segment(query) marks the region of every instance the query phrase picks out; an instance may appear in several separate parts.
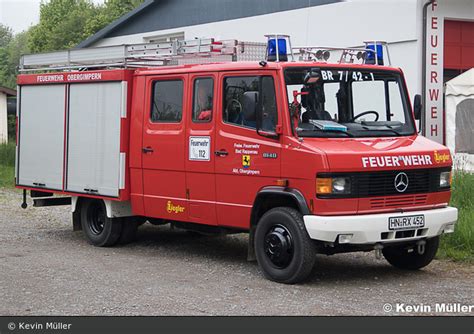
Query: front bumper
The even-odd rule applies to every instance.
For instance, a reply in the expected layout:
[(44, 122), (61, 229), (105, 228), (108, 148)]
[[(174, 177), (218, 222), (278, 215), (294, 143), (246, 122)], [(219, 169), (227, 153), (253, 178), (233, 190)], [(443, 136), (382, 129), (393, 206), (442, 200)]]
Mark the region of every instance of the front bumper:
[[(443, 233), (449, 233), (453, 231), (452, 225), (456, 223), (458, 215), (458, 209), (451, 207), (444, 207), (446, 208), (417, 211), (413, 211), (402, 213), (397, 212), (391, 213), (341, 216), (324, 216), (308, 215), (304, 216), (304, 222), (308, 233), (311, 239), (328, 242), (336, 242), (340, 234), (352, 235), (348, 244), (369, 244), (395, 242), (415, 240), (423, 238), (428, 238), (437, 236)], [(395, 217), (412, 216), (415, 215), (424, 215), (425, 219), (425, 226), (410, 233), (399, 233), (389, 230), (388, 225), (389, 217)]]

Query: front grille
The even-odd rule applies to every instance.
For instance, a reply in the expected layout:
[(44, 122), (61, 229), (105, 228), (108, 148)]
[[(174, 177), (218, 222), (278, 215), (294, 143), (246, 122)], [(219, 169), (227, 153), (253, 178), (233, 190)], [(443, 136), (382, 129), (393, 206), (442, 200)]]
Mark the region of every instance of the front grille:
[(427, 195), (423, 194), (413, 195), (390, 197), (376, 197), (370, 199), (370, 207), (373, 209), (389, 208), (393, 208), (411, 206), (417, 206), (426, 204), (427, 199)]
[[(359, 197), (384, 196), (413, 194), (420, 193), (425, 193), (436, 190), (436, 183), (439, 182), (439, 175), (440, 171), (437, 169), (415, 169), (417, 170), (393, 171), (372, 172), (366, 173), (360, 173), (354, 174), (354, 179)], [(402, 172), (408, 176), (408, 188), (403, 192), (397, 191), (395, 187), (395, 177)]]

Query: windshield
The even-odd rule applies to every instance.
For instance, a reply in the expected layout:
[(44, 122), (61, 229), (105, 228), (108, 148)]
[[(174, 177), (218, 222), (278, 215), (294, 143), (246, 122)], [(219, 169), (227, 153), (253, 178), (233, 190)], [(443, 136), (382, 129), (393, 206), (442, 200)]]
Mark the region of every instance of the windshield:
[(411, 116), (411, 110), (408, 106), (406, 94), (399, 74), (395, 72), (359, 69), (323, 68), (290, 68), (285, 70), (285, 76), (290, 112), (292, 118), (293, 130), (299, 137), (369, 137), (414, 135), (415, 130)]

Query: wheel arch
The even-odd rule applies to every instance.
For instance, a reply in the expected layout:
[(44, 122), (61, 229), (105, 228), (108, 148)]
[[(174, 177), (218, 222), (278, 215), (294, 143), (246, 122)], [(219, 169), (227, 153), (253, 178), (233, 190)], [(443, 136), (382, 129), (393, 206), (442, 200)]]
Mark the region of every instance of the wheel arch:
[[(95, 199), (103, 202), (105, 206), (106, 210), (106, 216), (109, 218), (130, 217), (133, 216), (131, 205), (131, 201), (116, 201), (103, 199)], [(73, 231), (77, 231), (82, 230), (81, 219), (81, 207), (84, 201), (90, 200), (94, 199), (92, 198), (78, 196), (72, 196), (71, 204), (71, 208), (73, 224)]]
[(297, 210), (303, 215), (310, 214), (310, 210), (302, 193), (298, 189), (275, 186), (269, 186), (261, 189), (257, 194), (252, 207), (249, 230), (249, 235), (248, 252), (247, 261), (256, 261), (254, 246), (254, 238), (255, 228), (259, 220), (265, 212), (276, 207), (280, 207), (282, 206), (295, 208)]
[[(103, 201), (106, 209), (106, 214), (108, 218), (129, 217), (135, 215), (132, 213), (131, 202), (129, 201), (117, 201), (98, 198), (94, 200)], [(80, 210), (81, 205), (83, 201), (95, 198), (80, 197), (74, 196), (73, 195), (71, 205), (71, 211), (74, 213)]]
[(310, 214), (310, 210), (302, 193), (298, 189), (273, 186), (262, 188), (259, 192), (258, 192), (253, 205), (251, 215), (250, 226), (256, 225), (265, 212), (275, 207), (286, 206), (295, 208), (303, 215)]

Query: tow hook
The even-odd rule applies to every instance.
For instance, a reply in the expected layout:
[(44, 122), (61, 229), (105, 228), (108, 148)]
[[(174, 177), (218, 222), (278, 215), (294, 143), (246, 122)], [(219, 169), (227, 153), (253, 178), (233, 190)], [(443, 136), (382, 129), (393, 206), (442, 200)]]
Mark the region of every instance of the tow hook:
[(374, 247), (375, 252), (375, 256), (377, 260), (381, 260), (382, 258), (382, 253), (383, 245), (381, 244), (376, 244)]
[(419, 255), (423, 255), (425, 251), (426, 240), (425, 242), (425, 240), (421, 240), (417, 242), (417, 251)]

